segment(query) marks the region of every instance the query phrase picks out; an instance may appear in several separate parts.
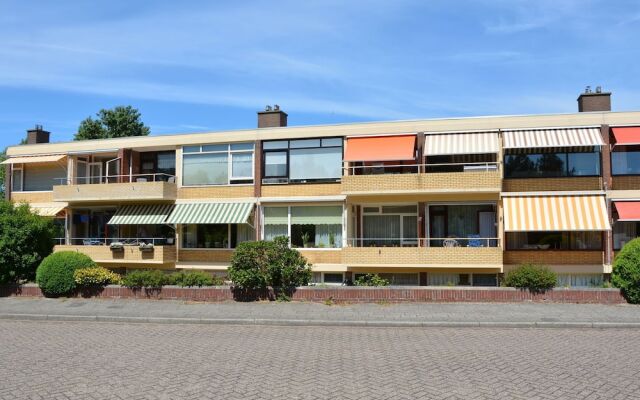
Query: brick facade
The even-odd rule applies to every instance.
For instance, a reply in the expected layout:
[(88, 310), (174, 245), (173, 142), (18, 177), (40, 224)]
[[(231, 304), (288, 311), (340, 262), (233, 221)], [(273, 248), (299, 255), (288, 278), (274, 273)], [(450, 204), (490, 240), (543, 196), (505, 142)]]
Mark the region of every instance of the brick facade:
[(75, 202), (98, 201), (102, 202), (109, 201), (172, 201), (176, 199), (177, 195), (177, 187), (175, 183), (161, 182), (133, 182), (131, 183), (87, 184), (73, 185), (60, 185), (54, 186), (53, 197), (54, 201)]
[(598, 177), (566, 177), (564, 178), (545, 178), (523, 179), (504, 179), (502, 186), (504, 192), (529, 192), (552, 191), (588, 191), (603, 190), (602, 185), (602, 178)]
[(177, 198), (180, 199), (214, 199), (235, 198), (233, 199), (242, 198), (251, 198), (254, 194), (254, 189), (253, 185), (229, 185), (227, 186), (212, 186), (190, 187), (182, 187), (178, 189)]
[(17, 203), (21, 203), (25, 202), (30, 203), (46, 203), (54, 201), (53, 196), (53, 192), (49, 191), (45, 192), (11, 192), (11, 201)]
[(519, 250), (515, 251), (504, 251), (504, 264), (538, 263), (548, 265), (552, 264), (567, 265), (577, 264), (582, 265), (597, 264), (602, 265), (604, 260), (603, 257), (603, 251), (581, 251), (577, 250), (573, 251), (538, 251)]
[(458, 191), (463, 192), (476, 190), (500, 192), (501, 186), (501, 173), (496, 171), (472, 172), (432, 173), (410, 174), (376, 175), (354, 175), (344, 176), (342, 180), (342, 192), (346, 194), (388, 192), (431, 191)]
[(309, 263), (314, 264), (342, 264), (342, 250), (338, 249), (334, 250), (310, 250), (298, 249), (303, 256), (307, 259)]
[(613, 183), (612, 184), (612, 190), (640, 190), (640, 176), (614, 176), (612, 179)]
[(349, 266), (363, 266), (408, 265), (423, 266), (427, 267), (445, 265), (453, 268), (474, 265), (484, 265), (488, 267), (501, 268), (502, 264), (502, 249), (498, 247), (480, 247), (476, 248), (464, 247), (443, 248), (431, 247), (348, 247), (343, 249), (343, 263)]
[(148, 264), (155, 267), (159, 264), (173, 265), (176, 260), (176, 250), (175, 246), (154, 246), (153, 250), (149, 251), (143, 251), (137, 246), (126, 246), (121, 250), (111, 250), (109, 246), (102, 246), (98, 245), (94, 246), (72, 245), (58, 245), (54, 247), (54, 252), (67, 251), (71, 251), (85, 254), (90, 257), (99, 264), (103, 264), (111, 267), (115, 264)]
[(285, 197), (308, 196), (324, 196), (337, 195), (341, 194), (341, 185), (338, 183), (324, 183), (320, 184), (282, 184), (262, 185), (261, 192), (263, 197)]
[(229, 263), (234, 250), (230, 249), (213, 249), (209, 250), (197, 249), (180, 249), (178, 257), (179, 261), (184, 262), (198, 262), (225, 263)]

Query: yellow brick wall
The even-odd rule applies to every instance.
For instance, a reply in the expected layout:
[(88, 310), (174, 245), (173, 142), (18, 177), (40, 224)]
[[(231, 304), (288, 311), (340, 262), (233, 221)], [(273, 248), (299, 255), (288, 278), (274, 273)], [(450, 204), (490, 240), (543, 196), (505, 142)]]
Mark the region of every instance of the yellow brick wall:
[(614, 176), (613, 178), (612, 189), (615, 190), (640, 190), (640, 176)]
[(53, 192), (11, 192), (11, 200), (16, 203), (28, 202), (29, 203), (45, 203), (54, 201), (53, 196)]
[(64, 245), (59, 245), (54, 248), (54, 252), (65, 251), (71, 251), (85, 254), (97, 262), (106, 263), (120, 263), (124, 264), (133, 263), (142, 264), (146, 263), (153, 264), (163, 264), (176, 262), (176, 253), (175, 246), (155, 246), (153, 251), (142, 251), (136, 246), (125, 246), (123, 251), (113, 251), (107, 246), (86, 246)]
[(230, 185), (228, 186), (211, 186), (189, 187), (182, 187), (178, 189), (178, 199), (205, 199), (228, 198), (237, 198), (254, 197), (254, 185)]
[(354, 175), (342, 177), (342, 193), (353, 193), (395, 191), (415, 191), (426, 190), (430, 191), (441, 190), (450, 190), (489, 189), (499, 192), (501, 188), (501, 176), (499, 171), (475, 171), (471, 172), (436, 173), (418, 174), (400, 174), (378, 175)]
[(569, 265), (574, 264), (603, 264), (603, 251), (535, 251), (519, 250), (517, 251), (504, 251), (504, 264), (538, 263), (539, 264), (565, 264)]
[(567, 178), (545, 178), (523, 179), (505, 179), (503, 182), (503, 191), (508, 192), (545, 191), (563, 191), (586, 190), (602, 190), (601, 177), (569, 177)]
[(210, 262), (215, 263), (230, 262), (232, 254), (234, 250), (230, 249), (227, 250), (223, 249), (208, 250), (196, 249), (180, 249), (178, 257), (179, 257), (179, 261), (186, 262)]
[(308, 250), (298, 249), (303, 256), (307, 259), (309, 263), (314, 264), (342, 264), (342, 250)]
[(293, 184), (271, 185), (263, 185), (261, 189), (262, 197), (283, 197), (306, 196), (318, 196), (339, 195), (341, 192), (341, 185), (338, 183), (324, 183), (322, 184)]
[(114, 201), (127, 200), (131, 201), (150, 200), (158, 201), (169, 200), (175, 200), (176, 196), (176, 185), (172, 183), (162, 182), (135, 182), (131, 183), (90, 184), (72, 185), (64, 185), (54, 186), (53, 197), (56, 201)]
[(358, 248), (352, 247), (348, 247), (343, 249), (343, 263), (349, 266), (356, 265), (372, 265), (383, 266), (387, 264), (399, 265), (403, 264), (416, 265), (450, 265), (453, 267), (463, 267), (467, 265), (489, 264), (493, 265), (502, 264), (502, 248), (467, 248), (463, 247), (451, 248), (421, 248), (367, 247)]

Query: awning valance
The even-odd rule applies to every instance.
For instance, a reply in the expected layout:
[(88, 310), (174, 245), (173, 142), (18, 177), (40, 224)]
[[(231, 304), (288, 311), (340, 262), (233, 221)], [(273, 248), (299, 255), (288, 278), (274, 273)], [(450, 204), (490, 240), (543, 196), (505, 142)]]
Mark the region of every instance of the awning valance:
[(394, 136), (355, 137), (347, 137), (346, 153), (345, 151), (344, 161), (402, 161), (415, 159), (415, 149), (416, 135), (398, 135)]
[(613, 127), (612, 130), (615, 140), (615, 145), (636, 145), (640, 144), (640, 127)]
[(603, 142), (599, 128), (560, 128), (558, 129), (518, 130), (504, 131), (504, 149), (511, 149), (568, 147), (579, 147), (602, 146)]
[(614, 203), (618, 216), (617, 221), (640, 221), (640, 202), (632, 201), (616, 201)]
[(322, 225), (342, 225), (342, 206), (338, 205), (339, 206), (295, 206), (291, 207), (291, 223), (305, 225), (303, 224)]
[(32, 212), (44, 217), (54, 217), (58, 215), (62, 210), (64, 210), (68, 203), (57, 203), (53, 202), (51, 203), (30, 203), (29, 205)]
[(38, 163), (42, 163), (57, 162), (65, 158), (67, 155), (47, 155), (45, 156), (28, 156), (12, 157), (2, 162), (1, 164), (19, 164)]
[(425, 156), (446, 155), (471, 154), (478, 154), (495, 153), (499, 152), (498, 136), (497, 132), (479, 132), (475, 133), (430, 134), (426, 135), (425, 152)]
[(245, 203), (241, 202), (235, 203), (219, 203), (192, 203), (176, 204), (174, 209), (167, 219), (166, 223), (175, 224), (192, 224), (196, 223), (201, 224), (232, 224), (247, 223), (253, 209), (254, 203)]
[(120, 207), (109, 221), (108, 225), (151, 225), (164, 224), (167, 218), (173, 209), (174, 206), (170, 204), (148, 204), (146, 205), (128, 205)]
[(503, 198), (504, 212), (504, 225), (505, 231), (517, 232), (526, 231), (602, 231), (611, 229), (604, 196), (533, 196), (507, 197)]

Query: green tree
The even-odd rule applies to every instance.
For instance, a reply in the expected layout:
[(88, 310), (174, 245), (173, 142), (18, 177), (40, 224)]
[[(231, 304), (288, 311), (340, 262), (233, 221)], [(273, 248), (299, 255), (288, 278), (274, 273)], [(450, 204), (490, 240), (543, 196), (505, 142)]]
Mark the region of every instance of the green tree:
[(28, 205), (24, 204), (15, 207), (11, 202), (0, 200), (0, 283), (13, 283), (25, 280), (33, 280), (38, 266), (43, 259), (52, 252), (53, 247), (54, 227), (52, 220), (32, 213)]
[(82, 121), (73, 140), (82, 140), (125, 137), (134, 136), (144, 136), (149, 135), (150, 129), (141, 120), (141, 115), (138, 110), (130, 106), (118, 106), (112, 109), (101, 109), (97, 114), (97, 120), (89, 117)]
[(298, 286), (307, 285), (311, 278), (311, 269), (306, 259), (296, 250), (289, 247), (287, 237), (277, 237), (272, 241), (244, 242), (238, 245), (233, 254), (228, 274), (235, 286), (241, 289), (256, 290), (272, 289), (280, 299), (282, 294), (286, 294)]
[(622, 293), (629, 303), (640, 304), (640, 238), (636, 238), (625, 244), (622, 249), (616, 257), (613, 264), (611, 279), (614, 286), (620, 288)]

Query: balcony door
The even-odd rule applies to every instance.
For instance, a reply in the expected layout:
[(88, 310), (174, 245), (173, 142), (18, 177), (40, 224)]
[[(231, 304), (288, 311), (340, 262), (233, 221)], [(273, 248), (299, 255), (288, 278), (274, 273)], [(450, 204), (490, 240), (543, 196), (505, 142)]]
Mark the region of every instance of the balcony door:
[(102, 183), (102, 176), (103, 166), (102, 162), (92, 162), (90, 163), (89, 164), (89, 183), (93, 184), (97, 184)]
[(85, 160), (77, 160), (76, 169), (76, 184), (87, 184), (88, 182), (89, 169), (88, 168), (87, 161)]
[(363, 206), (362, 227), (363, 236), (361, 240), (363, 246), (368, 247), (414, 247), (418, 245), (417, 230), (417, 205), (394, 205), (372, 206)]
[(106, 162), (106, 179), (107, 183), (115, 183), (119, 182), (120, 174), (120, 158), (116, 158)]

